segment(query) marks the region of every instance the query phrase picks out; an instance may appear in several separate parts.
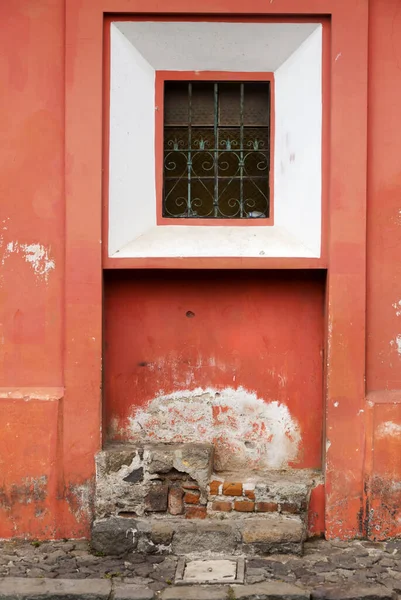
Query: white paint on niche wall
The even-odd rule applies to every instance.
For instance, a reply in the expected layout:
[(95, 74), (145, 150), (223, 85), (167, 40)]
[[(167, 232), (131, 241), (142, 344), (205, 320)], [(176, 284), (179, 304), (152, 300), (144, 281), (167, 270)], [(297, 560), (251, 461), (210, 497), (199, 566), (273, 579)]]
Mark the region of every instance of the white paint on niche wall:
[(218, 471), (244, 468), (251, 469), (282, 469), (287, 467), (290, 462), (297, 459), (301, 441), (301, 434), (298, 422), (291, 414), (287, 406), (276, 401), (266, 401), (253, 392), (240, 387), (238, 389), (228, 388), (216, 390), (212, 388), (202, 389), (182, 390), (166, 395), (162, 393), (142, 408), (135, 408), (129, 422), (127, 434), (133, 440), (137, 440), (170, 443), (193, 442), (212, 442), (215, 449), (215, 466)]
[[(267, 257), (320, 257), (321, 238), (322, 76), (322, 26), (317, 23), (261, 23), (145, 22), (126, 21), (112, 23), (111, 28), (110, 138), (109, 169), (109, 256), (124, 257)], [(274, 226), (157, 226), (156, 221), (155, 162), (155, 70), (274, 72), (276, 106), (274, 164), (274, 200), (275, 222)]]

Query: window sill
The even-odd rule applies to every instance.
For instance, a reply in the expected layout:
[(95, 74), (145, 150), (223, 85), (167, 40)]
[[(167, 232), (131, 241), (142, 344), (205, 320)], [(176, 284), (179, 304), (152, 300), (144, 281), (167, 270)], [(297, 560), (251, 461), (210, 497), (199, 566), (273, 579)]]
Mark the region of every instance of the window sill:
[(320, 258), (320, 243), (318, 248), (309, 248), (283, 227), (278, 226), (270, 227), (263, 226), (248, 228), (237, 226), (215, 226), (211, 227), (197, 226), (157, 226), (152, 228), (127, 244), (110, 256), (108, 260), (132, 258), (254, 258)]

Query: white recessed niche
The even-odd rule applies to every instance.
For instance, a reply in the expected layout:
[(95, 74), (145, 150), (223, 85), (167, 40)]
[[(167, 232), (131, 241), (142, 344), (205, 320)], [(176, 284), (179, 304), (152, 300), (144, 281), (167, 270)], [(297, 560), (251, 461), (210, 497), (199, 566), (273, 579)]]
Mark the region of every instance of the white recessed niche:
[[(216, 22), (148, 22), (123, 21), (111, 23), (109, 167), (109, 223), (108, 242), (109, 256), (118, 258), (229, 257), (291, 257), (319, 258), (321, 253), (322, 157), (322, 25), (317, 23), (238, 23)], [(275, 83), (274, 204), (274, 226), (194, 225), (157, 225), (155, 173), (155, 75), (158, 70), (179, 71), (274, 72)]]

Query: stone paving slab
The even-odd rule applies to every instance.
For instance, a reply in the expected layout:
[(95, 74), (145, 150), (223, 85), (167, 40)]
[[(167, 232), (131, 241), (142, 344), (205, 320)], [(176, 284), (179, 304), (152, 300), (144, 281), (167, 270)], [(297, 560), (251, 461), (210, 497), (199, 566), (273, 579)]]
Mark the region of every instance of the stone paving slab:
[(111, 593), (111, 582), (106, 580), (94, 580), (90, 582), (83, 580), (63, 580), (41, 579), (3, 578), (0, 581), (0, 600), (7, 600), (79, 600), (107, 600)]
[(380, 586), (362, 587), (358, 586), (344, 587), (335, 586), (335, 587), (312, 591), (311, 600), (391, 600), (396, 599), (396, 594)]
[(280, 582), (266, 582), (260, 584), (240, 586), (236, 585), (232, 587), (235, 600), (310, 600), (310, 592), (297, 586)]
[(191, 586), (185, 587), (181, 586), (167, 589), (162, 593), (161, 600), (226, 600), (230, 599), (235, 600), (235, 596), (228, 596), (230, 588), (227, 586)]
[[(401, 540), (379, 543), (361, 541), (345, 542), (316, 539), (305, 543), (303, 556), (289, 555), (245, 556), (245, 585), (204, 586), (198, 585), (177, 588), (174, 584), (178, 557), (173, 555), (129, 553), (121, 556), (104, 556), (91, 550), (89, 543), (85, 541), (74, 541), (38, 542), (8, 541), (0, 542), (0, 600), (27, 598), (36, 600), (69, 598), (121, 600), (184, 600), (193, 598), (202, 600), (234, 600), (234, 595), (242, 600), (266, 598), (258, 592), (258, 586), (285, 584), (294, 586), (307, 598), (314, 600), (386, 600), (401, 599)], [(30, 595), (24, 594), (24, 587), (28, 585), (33, 584)], [(192, 560), (197, 556), (189, 554), (185, 559)], [(70, 587), (62, 590), (64, 580)], [(218, 557), (230, 558), (227, 554)]]
[(116, 583), (113, 587), (113, 594), (112, 596), (113, 600), (154, 600), (155, 594), (151, 589), (133, 584), (125, 583)]

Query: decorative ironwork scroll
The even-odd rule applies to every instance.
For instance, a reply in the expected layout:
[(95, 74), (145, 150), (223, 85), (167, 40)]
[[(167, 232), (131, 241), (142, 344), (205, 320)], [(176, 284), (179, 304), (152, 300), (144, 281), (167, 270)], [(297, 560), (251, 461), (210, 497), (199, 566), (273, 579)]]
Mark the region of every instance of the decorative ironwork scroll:
[(166, 82), (165, 91), (164, 166), (163, 216), (179, 218), (229, 218), (234, 219), (265, 218), (269, 216), (270, 125), (270, 83), (262, 82)]

